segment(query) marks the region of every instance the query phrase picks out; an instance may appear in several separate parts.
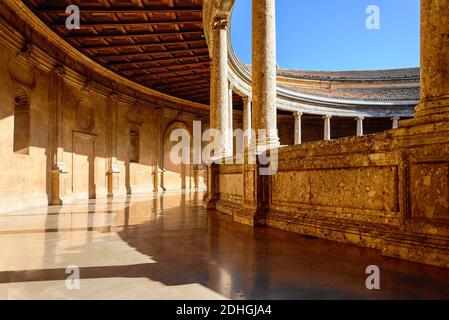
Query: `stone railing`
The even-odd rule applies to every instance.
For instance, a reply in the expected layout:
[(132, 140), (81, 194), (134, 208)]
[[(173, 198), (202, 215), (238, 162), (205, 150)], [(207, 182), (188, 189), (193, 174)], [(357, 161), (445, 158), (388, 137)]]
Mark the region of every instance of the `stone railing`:
[(449, 267), (449, 140), (449, 123), (405, 127), (381, 134), (302, 144), (278, 149), (278, 171), (273, 176), (258, 176), (259, 165), (220, 165), (215, 172), (218, 183), (216, 210), (231, 216), (234, 221), (252, 226), (263, 225), (311, 236), (378, 249), (385, 255), (438, 266)]

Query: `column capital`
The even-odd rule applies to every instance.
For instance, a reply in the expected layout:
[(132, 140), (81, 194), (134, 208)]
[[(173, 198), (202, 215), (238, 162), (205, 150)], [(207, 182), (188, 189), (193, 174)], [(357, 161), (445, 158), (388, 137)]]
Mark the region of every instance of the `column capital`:
[(221, 18), (215, 18), (212, 23), (212, 28), (215, 30), (219, 29), (222, 30), (226, 30), (228, 26), (229, 23), (227, 19)]
[(248, 96), (245, 96), (242, 98), (244, 103), (251, 103), (252, 101), (252, 97)]
[(321, 118), (326, 119), (330, 119), (334, 116), (330, 115), (323, 115), (323, 117)]
[(365, 116), (356, 116), (355, 120), (364, 120), (365, 118)]
[(234, 87), (233, 83), (230, 81), (228, 81), (228, 86), (230, 91), (232, 91)]
[(299, 117), (303, 116), (303, 112), (299, 111), (295, 111), (294, 113), (293, 111), (293, 116), (294, 114), (295, 118), (299, 118)]
[(65, 77), (66, 73), (65, 69), (63, 65), (57, 64), (56, 66), (55, 64), (54, 70), (55, 74), (60, 77), (62, 78)]
[(393, 115), (391, 118), (391, 120), (396, 121), (396, 120), (400, 120), (402, 118), (398, 115)]
[(111, 92), (109, 96), (109, 100), (110, 99), (115, 102), (117, 102), (118, 101), (120, 97), (118, 93), (116, 92)]

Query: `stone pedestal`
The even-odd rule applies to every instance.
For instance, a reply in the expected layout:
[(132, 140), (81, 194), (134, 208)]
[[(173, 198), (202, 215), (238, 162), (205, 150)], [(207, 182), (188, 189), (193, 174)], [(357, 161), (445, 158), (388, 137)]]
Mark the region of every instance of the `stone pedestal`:
[(153, 172), (152, 174), (153, 176), (153, 192), (157, 192), (164, 191), (166, 190), (161, 186), (162, 176), (165, 171), (158, 166), (157, 166)]
[(208, 174), (207, 183), (207, 195), (205, 199), (205, 206), (207, 210), (215, 210), (217, 202), (219, 199), (219, 165), (213, 163), (213, 164), (209, 165), (207, 169), (207, 176)]
[(59, 163), (59, 164), (53, 167), (51, 171), (51, 194), (50, 205), (60, 205), (64, 204), (64, 197), (66, 196), (67, 180), (68, 171), (63, 163)]
[(110, 169), (107, 172), (107, 188), (108, 194), (106, 195), (110, 198), (114, 197), (114, 193), (118, 191), (119, 187), (119, 182), (120, 170), (118, 166), (116, 165), (112, 165)]

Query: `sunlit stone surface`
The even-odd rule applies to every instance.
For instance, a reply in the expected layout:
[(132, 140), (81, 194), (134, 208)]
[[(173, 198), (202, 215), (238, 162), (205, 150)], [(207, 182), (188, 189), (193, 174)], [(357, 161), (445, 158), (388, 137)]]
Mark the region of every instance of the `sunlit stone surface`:
[[(110, 200), (99, 200), (77, 205), (67, 205), (12, 213), (1, 217), (0, 232), (0, 299), (258, 299), (361, 298), (365, 299), (384, 298), (404, 299), (413, 298), (447, 298), (449, 294), (449, 270), (440, 269), (383, 257), (373, 250), (295, 235), (272, 229), (254, 229), (234, 223), (227, 217), (216, 213), (207, 214), (201, 205), (202, 193), (176, 194), (172, 193), (157, 197), (146, 195)], [(365, 286), (365, 268), (370, 265), (379, 265), (381, 272), (381, 291), (368, 291)], [(66, 285), (66, 268), (69, 264), (80, 267), (80, 290), (67, 290)]]

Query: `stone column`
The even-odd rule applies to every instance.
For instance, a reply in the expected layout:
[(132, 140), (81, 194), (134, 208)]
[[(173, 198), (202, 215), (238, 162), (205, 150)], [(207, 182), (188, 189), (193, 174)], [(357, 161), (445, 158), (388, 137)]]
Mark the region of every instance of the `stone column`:
[(66, 184), (68, 171), (65, 165), (64, 160), (63, 133), (63, 120), (62, 91), (64, 86), (63, 79), (66, 73), (62, 66), (57, 65), (50, 75), (49, 98), (50, 115), (49, 122), (49, 144), (51, 151), (51, 194), (50, 205), (59, 205), (63, 204), (63, 198), (66, 194)]
[(243, 119), (243, 129), (246, 135), (245, 136), (244, 146), (247, 148), (250, 146), (252, 138), (252, 106), (251, 97), (244, 97), (243, 100), (244, 104)]
[(107, 112), (107, 116), (108, 124), (107, 122), (108, 136), (108, 165), (107, 174), (108, 184), (107, 182), (108, 190), (108, 197), (113, 197), (115, 192), (119, 189), (119, 175), (120, 171), (117, 162), (117, 134), (118, 130), (117, 126), (118, 118), (118, 102), (119, 96), (113, 92), (109, 97), (109, 112)]
[(323, 116), (324, 122), (324, 140), (328, 141), (331, 140), (331, 125), (330, 121), (332, 117), (333, 116), (328, 115), (324, 115), (326, 116)]
[(229, 132), (229, 149), (231, 153), (231, 155), (234, 155), (234, 146), (233, 127), (233, 87), (232, 83), (229, 83), (229, 97), (228, 95), (229, 114), (228, 119), (229, 117), (229, 124), (228, 128)]
[(421, 101), (417, 109), (416, 118), (428, 118), (431, 122), (449, 119), (449, 69), (448, 65), (449, 61), (449, 0), (421, 0)]
[[(277, 131), (276, 85), (276, 36), (275, 13), (275, 0), (252, 0), (253, 7), (252, 12), (253, 19), (252, 26), (252, 58), (252, 76), (253, 88), (252, 92), (253, 114), (253, 126), (257, 133), (257, 143), (262, 148), (271, 148), (279, 146), (279, 139)], [(259, 130), (266, 130), (265, 138), (259, 135)]]
[(219, 199), (219, 167), (220, 166), (215, 163), (211, 163), (207, 168), (207, 195), (205, 201), (205, 206), (207, 210), (215, 210), (216, 208), (216, 204)]
[(400, 118), (399, 116), (395, 116), (391, 119), (392, 121), (392, 129), (398, 129), (399, 127), (399, 122)]
[(163, 170), (157, 165), (153, 172), (153, 192), (158, 192), (163, 191), (163, 188), (161, 186), (162, 176), (165, 170)]
[(359, 137), (364, 135), (363, 123), (364, 117), (358, 117), (356, 118), (357, 124), (357, 136), (359, 136)]
[(218, 129), (221, 133), (221, 138), (218, 144), (215, 154), (218, 158), (230, 155), (228, 130), (229, 124), (229, 107), (228, 103), (229, 98), (228, 85), (228, 66), (227, 43), (227, 30), (228, 22), (225, 20), (218, 19), (214, 21), (212, 26), (213, 30), (212, 57), (212, 73), (213, 75), (211, 79), (211, 122), (210, 120), (211, 129)]
[(294, 130), (294, 144), (297, 145), (302, 143), (302, 115), (304, 115), (300, 112), (294, 112), (295, 125)]

